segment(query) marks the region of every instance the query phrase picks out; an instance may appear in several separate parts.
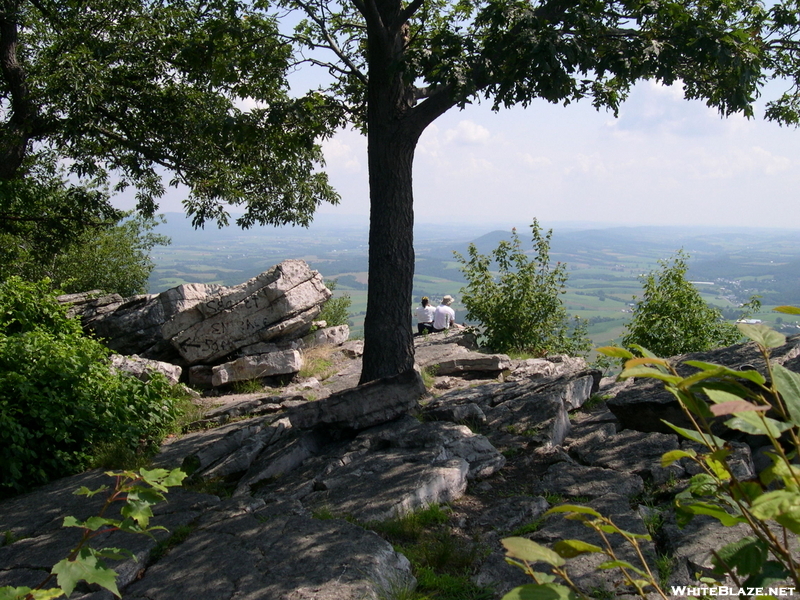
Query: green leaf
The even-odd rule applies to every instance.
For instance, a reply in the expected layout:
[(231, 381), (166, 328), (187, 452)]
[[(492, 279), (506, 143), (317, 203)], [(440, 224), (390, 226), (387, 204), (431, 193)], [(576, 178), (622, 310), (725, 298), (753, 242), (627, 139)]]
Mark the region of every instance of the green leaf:
[(35, 600), (51, 600), (63, 596), (64, 592), (60, 588), (41, 589), (33, 590), (27, 587), (17, 587), (5, 586), (0, 588), (0, 600), (23, 600), (31, 594)]
[(510, 537), (500, 541), (506, 549), (507, 556), (530, 562), (544, 562), (553, 566), (561, 566), (566, 563), (558, 554), (547, 548), (525, 538), (517, 537)]
[(719, 487), (717, 480), (713, 477), (705, 473), (699, 473), (696, 475), (692, 476), (689, 483), (688, 490), (691, 494), (698, 495), (715, 495)]
[(55, 598), (59, 598), (64, 596), (64, 592), (59, 588), (51, 588), (47, 589), (33, 590), (29, 593), (33, 596), (33, 600), (50, 600)]
[(750, 481), (739, 482), (737, 486), (733, 487), (731, 491), (734, 498), (739, 501), (744, 500), (751, 502), (764, 493), (763, 488), (758, 483)]
[(77, 527), (81, 528), (84, 526), (83, 522), (78, 520), (72, 516), (67, 516), (63, 518), (62, 527)]
[(710, 516), (717, 519), (723, 526), (729, 527), (746, 521), (745, 517), (731, 515), (719, 506), (705, 502), (697, 501), (688, 504), (682, 504), (681, 507), (685, 510), (693, 514)]
[(705, 371), (714, 370), (718, 376), (726, 375), (730, 377), (746, 379), (762, 385), (767, 381), (758, 371), (752, 370), (740, 371), (734, 370), (724, 366), (706, 362), (689, 360), (684, 362), (683, 364), (699, 368)]
[(91, 531), (96, 531), (102, 527), (107, 526), (115, 527), (119, 527), (121, 521), (117, 520), (109, 519), (97, 516), (93, 516), (86, 520), (83, 526)]
[(725, 565), (736, 570), (739, 576), (748, 576), (758, 573), (761, 569), (768, 556), (768, 549), (765, 543), (754, 536), (748, 536), (724, 546), (717, 551), (718, 558), (712, 555), (712, 561), (715, 573), (722, 574), (727, 572)]
[(604, 552), (603, 548), (580, 540), (570, 539), (572, 540), (560, 540), (553, 545), (553, 550), (564, 558), (571, 558), (586, 553), (600, 553)]
[(704, 461), (708, 467), (719, 480), (726, 481), (731, 479), (731, 475), (722, 461), (716, 459), (713, 454), (705, 457)]
[[(786, 487), (789, 488), (796, 485), (795, 481), (800, 480), (800, 468), (796, 465), (787, 462), (779, 455), (773, 452), (765, 453), (772, 459), (773, 464), (764, 471), (768, 471), (773, 478), (778, 477), (782, 479)], [(767, 485), (769, 482), (765, 482)]]
[(769, 491), (754, 500), (751, 507), (752, 514), (762, 520), (775, 520), (796, 534), (800, 534), (800, 493), (786, 490)]
[(649, 541), (653, 538), (648, 534), (639, 534), (624, 530), (613, 524), (606, 524), (597, 525), (598, 529), (606, 533), (611, 533), (623, 535), (630, 537), (635, 538), (641, 539)]
[(543, 514), (545, 516), (557, 513), (570, 513), (587, 514), (599, 518), (603, 516), (600, 513), (590, 507), (579, 505), (564, 504), (551, 508)]
[(0, 600), (23, 600), (31, 590), (31, 588), (25, 587), (17, 587), (5, 586), (0, 588)]
[(72, 494), (76, 495), (81, 495), (91, 497), (105, 491), (109, 488), (106, 484), (94, 490), (91, 490), (84, 486), (82, 486)]
[(786, 343), (786, 339), (784, 335), (777, 332), (763, 324), (756, 324), (754, 325), (741, 323), (737, 323), (737, 327), (743, 335), (765, 348), (773, 348), (781, 346)]
[(661, 421), (679, 434), (686, 438), (708, 447), (709, 442), (714, 442), (717, 446), (721, 447), (725, 445), (725, 441), (711, 434), (707, 433), (703, 435), (696, 431), (682, 428), (672, 424), (667, 421), (662, 419)]
[(668, 391), (674, 395), (682, 405), (694, 415), (709, 419), (713, 417), (713, 416), (706, 402), (702, 399), (697, 397), (690, 391), (673, 387), (667, 387)]
[(629, 369), (627, 368), (623, 370), (619, 377), (625, 379), (633, 377), (657, 379), (676, 386), (682, 379), (681, 377), (664, 373), (656, 369), (643, 366), (636, 366)]
[(630, 359), (635, 357), (631, 352), (624, 348), (615, 346), (596, 347), (596, 351), (601, 354), (614, 358)]
[(155, 488), (162, 491), (167, 491), (166, 487), (163, 484), (164, 480), (169, 476), (169, 473), (166, 469), (158, 468), (150, 470), (142, 468), (139, 473), (143, 481)]
[(162, 482), (165, 487), (172, 487), (181, 486), (183, 482), (187, 475), (181, 468), (176, 468), (169, 472)]
[(502, 600), (579, 600), (579, 597), (567, 587), (560, 584), (549, 583), (543, 584), (527, 584), (512, 590), (503, 596)]
[(786, 406), (790, 418), (795, 425), (800, 426), (800, 374), (791, 371), (781, 365), (775, 364), (773, 368), (774, 383)]
[(129, 494), (127, 501), (119, 512), (125, 517), (134, 520), (142, 529), (146, 529), (149, 523), (149, 519), (154, 515), (151, 507), (153, 503), (148, 501), (141, 501)]
[(800, 315), (800, 308), (794, 306), (785, 305), (779, 306), (772, 309), (776, 312), (787, 314)]
[(756, 412), (746, 412), (742, 413), (737, 413), (737, 416), (725, 422), (726, 426), (732, 429), (755, 435), (767, 435), (775, 439), (779, 438), (783, 432), (792, 427), (792, 423), (785, 423), (762, 415)]
[(116, 574), (113, 570), (106, 567), (100, 562), (90, 548), (83, 548), (74, 560), (63, 559), (54, 566), (51, 572), (57, 576), (57, 582), (67, 596), (71, 594), (78, 582), (83, 580), (89, 583), (94, 583), (110, 591), (117, 596), (121, 597), (116, 585)]
[[(743, 582), (743, 586), (750, 587), (769, 587), (773, 584), (787, 581), (791, 577), (791, 573), (780, 563), (774, 560), (769, 560), (762, 564), (759, 572), (749, 577)], [(758, 598), (763, 596), (755, 596)]]
[(611, 560), (599, 564), (597, 568), (606, 570), (610, 569), (619, 568), (623, 568), (628, 569), (644, 577), (647, 577), (647, 573), (641, 569), (636, 567), (632, 564), (626, 561), (622, 560)]
[(679, 387), (687, 389), (700, 382), (710, 378), (719, 377), (724, 373), (724, 369), (720, 366), (715, 369), (711, 369), (703, 370), (690, 376), (685, 378), (680, 382)]
[(666, 453), (662, 455), (661, 460), (661, 467), (667, 467), (671, 465), (675, 462), (683, 458), (692, 458), (696, 457), (696, 452), (692, 449), (685, 450), (673, 450)]
[(107, 547), (100, 549), (96, 549), (95, 553), (98, 558), (113, 560), (126, 560), (131, 559), (138, 563), (138, 560), (135, 554), (129, 550), (125, 549)]
[[(635, 357), (625, 362), (625, 368), (631, 368), (644, 365), (654, 365), (657, 367), (669, 367), (670, 365), (669, 361), (665, 359), (654, 357)], [(660, 370), (660, 372), (664, 372)]]

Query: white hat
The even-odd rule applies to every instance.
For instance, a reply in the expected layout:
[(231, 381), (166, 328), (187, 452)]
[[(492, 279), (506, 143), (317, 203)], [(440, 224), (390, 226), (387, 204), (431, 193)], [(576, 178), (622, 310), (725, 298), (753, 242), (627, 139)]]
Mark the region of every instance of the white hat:
[(445, 295), (442, 299), (442, 303), (446, 305), (450, 305), (453, 301), (453, 297), (449, 295)]

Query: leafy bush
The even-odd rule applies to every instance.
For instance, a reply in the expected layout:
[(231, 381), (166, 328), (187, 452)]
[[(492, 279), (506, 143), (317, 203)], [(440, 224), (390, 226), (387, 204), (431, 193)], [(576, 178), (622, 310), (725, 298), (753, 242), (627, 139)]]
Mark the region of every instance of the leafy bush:
[[(348, 324), (349, 315), (349, 311), (352, 301), (349, 294), (342, 294), (341, 296), (333, 297), (326, 301), (317, 320), (324, 320), (329, 328), (330, 327)], [(337, 284), (337, 280), (333, 280), (325, 284), (330, 291), (335, 291)]]
[(149, 255), (154, 246), (170, 244), (170, 238), (151, 232), (161, 221), (127, 213), (116, 225), (84, 233), (78, 241), (53, 258), (47, 276), (66, 293), (74, 293), (97, 289), (110, 293), (118, 293), (124, 297), (145, 293), (149, 277), (155, 265)]
[(140, 451), (151, 449), (171, 430), (180, 411), (173, 387), (162, 376), (155, 376), (147, 383), (122, 373), (112, 373), (109, 368), (108, 351), (99, 342), (84, 335), (78, 322), (67, 317), (65, 308), (59, 305), (49, 290), (50, 282), (28, 283), (14, 277), (0, 284), (0, 459), (0, 496), (18, 492), (57, 477), (79, 472), (89, 464), (96, 447), (117, 445)]
[[(669, 451), (662, 456), (661, 467), (667, 467), (680, 460), (693, 462), (698, 472), (675, 498), (677, 523), (683, 527), (697, 515), (710, 516), (727, 527), (746, 523), (750, 534), (712, 551), (713, 577), (700, 579), (708, 587), (719, 587), (715, 577), (729, 576), (731, 595), (744, 596), (740, 590), (785, 586), (787, 581), (800, 588), (800, 567), (796, 560), (796, 537), (800, 532), (800, 467), (796, 464), (800, 446), (800, 375), (770, 360), (770, 349), (784, 345), (787, 338), (763, 325), (739, 325), (737, 330), (756, 343), (766, 363), (767, 378), (755, 369), (739, 371), (702, 361), (685, 362), (698, 371), (683, 378), (671, 363), (644, 350), (645, 357), (637, 357), (623, 348), (602, 348), (598, 351), (627, 361), (621, 378), (650, 378), (663, 381), (667, 389), (676, 397), (692, 428), (683, 428), (667, 423), (676, 433), (693, 442), (699, 450), (689, 447)], [(577, 540), (562, 540), (547, 548), (522, 537), (503, 539), (510, 562), (522, 568), (535, 582), (512, 590), (503, 600), (589, 599), (569, 578), (568, 559), (587, 553), (604, 553), (608, 558), (598, 569), (619, 569), (628, 587), (639, 596), (667, 598), (658, 569), (650, 566), (639, 542), (651, 536), (625, 531), (590, 507), (562, 504), (544, 515), (560, 512), (601, 534), (603, 547)], [(719, 436), (723, 424), (730, 430), (760, 437), (771, 449), (767, 454), (772, 463), (752, 480), (740, 479), (728, 463), (733, 449)], [(635, 564), (618, 558), (608, 540), (608, 535), (621, 535), (637, 554)], [(539, 561), (550, 565), (550, 573), (535, 571), (533, 565)], [(800, 315), (800, 308), (778, 307), (780, 311)], [(760, 598), (775, 598), (758, 591)]]
[[(672, 356), (689, 352), (704, 351), (733, 344), (741, 339), (741, 335), (734, 324), (725, 321), (719, 309), (710, 307), (702, 298), (699, 292), (686, 278), (688, 255), (680, 250), (672, 259), (659, 261), (660, 268), (642, 277), (643, 295), (636, 305), (622, 341), (624, 347), (642, 346), (659, 356)], [(754, 297), (747, 306), (756, 311), (760, 305)]]
[[(510, 242), (504, 239), (490, 255), (481, 255), (473, 243), (468, 248), (468, 261), (460, 253), (455, 253), (467, 281), (467, 287), (461, 289), (462, 301), (467, 309), (467, 319), (477, 321), (483, 326), (482, 340), (492, 350), (502, 352), (514, 350), (530, 352), (541, 356), (549, 353), (586, 354), (591, 345), (586, 333), (586, 322), (578, 318), (571, 319), (561, 299), (568, 277), (565, 263), (550, 264), (549, 252), (552, 229), (543, 234), (536, 218), (531, 225), (534, 253), (531, 259), (525, 252), (514, 228)], [(495, 264), (499, 272), (496, 277), (492, 270)]]
[(23, 181), (0, 181), (0, 213), (7, 217), (0, 221), (0, 281), (15, 275), (31, 281), (49, 278), (53, 285), (69, 293), (98, 289), (127, 296), (145, 292), (149, 275), (155, 266), (149, 255), (154, 246), (170, 244), (169, 238), (152, 232), (160, 220), (118, 211), (109, 205), (107, 192), (99, 188), (71, 186), (61, 173), (39, 172), (36, 177)]

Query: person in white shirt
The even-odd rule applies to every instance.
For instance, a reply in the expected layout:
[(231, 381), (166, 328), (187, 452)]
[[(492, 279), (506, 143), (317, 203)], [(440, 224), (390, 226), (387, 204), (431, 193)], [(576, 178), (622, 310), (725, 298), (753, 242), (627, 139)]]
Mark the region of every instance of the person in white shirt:
[(449, 305), (454, 301), (451, 295), (445, 295), (442, 299), (441, 303), (435, 310), (433, 321), (433, 331), (438, 332), (446, 330), (452, 327), (457, 328), (462, 327), (455, 322), (455, 312)]
[(417, 321), (418, 334), (421, 334), (433, 331), (433, 322), (434, 314), (436, 309), (429, 304), (429, 297), (422, 297), (420, 306), (416, 309), (415, 314)]

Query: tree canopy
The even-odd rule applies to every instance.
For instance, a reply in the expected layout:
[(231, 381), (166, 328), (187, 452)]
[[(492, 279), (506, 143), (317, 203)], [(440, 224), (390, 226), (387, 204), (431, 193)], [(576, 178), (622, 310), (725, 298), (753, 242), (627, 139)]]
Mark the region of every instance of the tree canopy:
[[(67, 167), (70, 179), (62, 178), (66, 188), (112, 184), (112, 193), (134, 185), (139, 208), (151, 215), (167, 184), (185, 184), (191, 192), (184, 205), (199, 224), (210, 217), (227, 223), (226, 205), (245, 205), (246, 211), (238, 223), (246, 227), (256, 222), (308, 224), (318, 203), (338, 201), (324, 174), (315, 167), (323, 160), (317, 141), (330, 133), (340, 121), (337, 106), (318, 93), (290, 97), (286, 77), (292, 50), (279, 39), (273, 17), (250, 10), (248, 4), (231, 0), (1, 0), (0, 15), (0, 181), (38, 181), (36, 169)], [(244, 98), (256, 107), (243, 109)], [(13, 217), (5, 205), (4, 220)]]
[[(18, 223), (11, 231), (0, 231), (0, 282), (16, 276), (28, 281), (49, 280), (52, 288), (68, 293), (75, 293), (99, 289), (109, 293), (117, 293), (125, 297), (146, 293), (148, 279), (155, 265), (149, 253), (156, 246), (170, 244), (170, 238), (153, 232), (159, 221), (139, 214), (121, 213), (119, 221), (83, 228), (66, 228), (62, 237), (59, 229), (51, 236), (47, 224), (40, 221)], [(58, 227), (64, 227), (64, 220), (55, 220)]]

